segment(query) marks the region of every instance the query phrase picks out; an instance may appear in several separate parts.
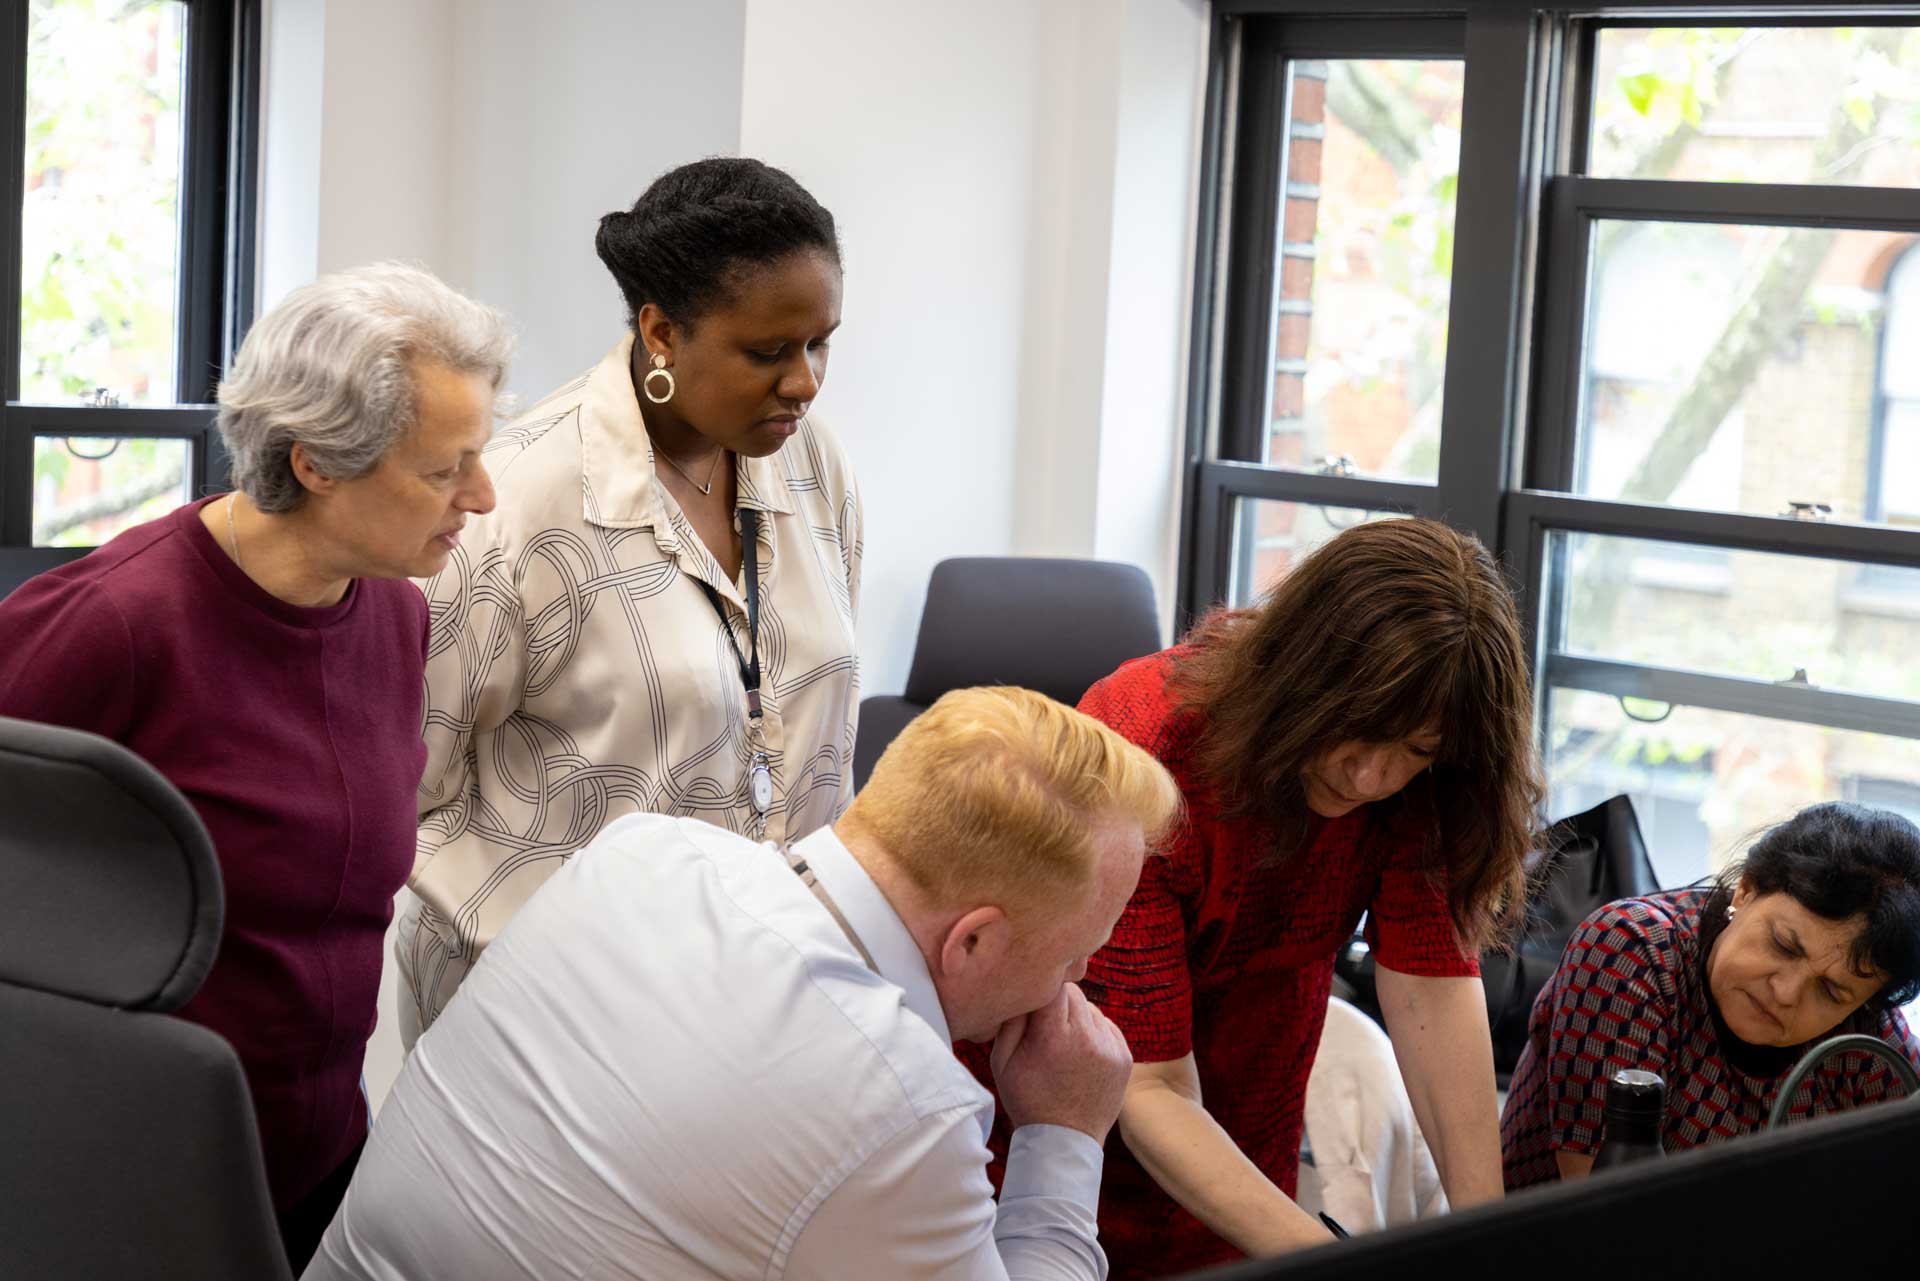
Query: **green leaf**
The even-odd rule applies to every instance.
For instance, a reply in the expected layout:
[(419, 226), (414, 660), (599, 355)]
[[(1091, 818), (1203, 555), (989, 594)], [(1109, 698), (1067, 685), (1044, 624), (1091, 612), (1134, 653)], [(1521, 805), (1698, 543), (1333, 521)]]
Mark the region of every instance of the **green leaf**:
[(1876, 115), (1873, 100), (1870, 95), (1850, 95), (1843, 100), (1842, 107), (1850, 121), (1859, 132), (1867, 135), (1872, 132)]
[(1643, 117), (1648, 115), (1653, 101), (1660, 87), (1660, 80), (1656, 73), (1646, 72), (1636, 75), (1619, 77), (1617, 82), (1621, 91), (1634, 111)]

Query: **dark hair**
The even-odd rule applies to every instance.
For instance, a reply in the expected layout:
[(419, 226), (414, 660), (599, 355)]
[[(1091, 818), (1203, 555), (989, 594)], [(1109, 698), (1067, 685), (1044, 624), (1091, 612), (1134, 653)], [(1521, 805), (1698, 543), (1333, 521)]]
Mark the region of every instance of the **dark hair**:
[(1275, 861), (1296, 855), (1309, 831), (1302, 772), (1316, 757), (1343, 741), (1389, 742), (1437, 725), (1442, 740), (1430, 783), (1410, 788), (1392, 806), (1393, 839), (1420, 839), (1436, 850), (1435, 877), (1444, 868), (1450, 915), (1462, 945), (1477, 949), (1503, 941), (1524, 912), (1527, 857), (1536, 847), (1544, 783), (1533, 736), (1531, 680), (1513, 598), (1497, 566), (1480, 541), (1436, 521), (1408, 518), (1368, 523), (1346, 530), (1307, 557), (1253, 610), (1219, 610), (1200, 621), (1188, 638), (1193, 650), (1175, 666), (1173, 682), (1182, 706), (1197, 713), (1203, 727), (1195, 748), (1197, 768), (1220, 790), (1227, 812), (1262, 820), (1273, 833)]
[(822, 252), (838, 264), (840, 253), (833, 216), (786, 172), (752, 159), (714, 157), (682, 165), (658, 177), (629, 210), (610, 213), (601, 218), (594, 247), (623, 292), (631, 328), (644, 304), (653, 302), (681, 325), (691, 325), (714, 306), (729, 301), (743, 271), (807, 250)]
[(1718, 878), (1718, 889), (1703, 908), (1703, 917), (1723, 911), (1735, 888), (1745, 880), (1756, 894), (1786, 893), (1812, 914), (1836, 922), (1862, 917), (1865, 923), (1850, 948), (1849, 965), (1862, 978), (1876, 972), (1885, 977), (1884, 985), (1866, 1004), (1879, 1011), (1904, 1005), (1920, 994), (1920, 828), (1894, 812), (1841, 802), (1811, 805), (1763, 833), (1743, 859), (1729, 865)]

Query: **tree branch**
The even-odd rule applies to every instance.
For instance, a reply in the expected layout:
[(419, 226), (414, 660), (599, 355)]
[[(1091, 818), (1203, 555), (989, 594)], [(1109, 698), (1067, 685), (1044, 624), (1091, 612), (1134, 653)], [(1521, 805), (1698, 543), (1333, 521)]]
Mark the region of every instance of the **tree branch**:
[(137, 508), (142, 504), (179, 488), (184, 477), (182, 468), (174, 467), (164, 472), (149, 475), (132, 484), (91, 496), (64, 508), (56, 509), (34, 523), (34, 544), (40, 546), (49, 545), (58, 535), (105, 517), (123, 514)]

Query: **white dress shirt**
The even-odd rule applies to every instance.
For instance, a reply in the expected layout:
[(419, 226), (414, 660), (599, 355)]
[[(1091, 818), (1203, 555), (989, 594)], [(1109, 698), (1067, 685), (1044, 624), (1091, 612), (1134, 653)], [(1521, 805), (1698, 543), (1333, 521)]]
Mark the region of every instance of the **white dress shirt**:
[(693, 820), (641, 814), (613, 822), (515, 915), (436, 1024), (422, 1036), (377, 1121), (346, 1197), (305, 1277), (310, 1281), (397, 1281), (401, 1278), (853, 1279), (1105, 1278), (1107, 1261), (1094, 1236), (1103, 1149), (1077, 1130), (1034, 1124), (1016, 1131), (997, 1208), (985, 1170), (993, 1101), (954, 1056), (938, 996), (917, 945), (881, 892), (829, 827), (795, 846), (876, 961), (872, 971), (826, 909), (774, 849)]

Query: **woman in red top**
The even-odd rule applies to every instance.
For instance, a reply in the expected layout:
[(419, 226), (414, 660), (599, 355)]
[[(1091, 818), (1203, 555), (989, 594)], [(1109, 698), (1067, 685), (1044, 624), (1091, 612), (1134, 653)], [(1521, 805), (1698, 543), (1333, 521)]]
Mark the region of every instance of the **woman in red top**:
[(1294, 1201), (1306, 1084), (1320, 1040), (1335, 958), (1365, 914), (1383, 1010), (1417, 1115), (1455, 1207), (1502, 1195), (1501, 1160), (1489, 1032), (1475, 956), (1516, 915), (1542, 787), (1532, 739), (1530, 683), (1513, 603), (1496, 566), (1479, 542), (1435, 522), (1405, 518), (1350, 528), (1304, 560), (1256, 610), (1220, 611), (1202, 620), (1182, 646), (1129, 663), (1090, 689), (1080, 707), (1154, 753), (1174, 773), (1188, 804), (1188, 822), (1162, 858), (1151, 859), (1108, 945), (1091, 960), (1083, 988), (1126, 1033), (1136, 1064), (1101, 1188), (1100, 1229), (1117, 1280), (1163, 1276), (1245, 1255), (1268, 1255), (1330, 1238)]

